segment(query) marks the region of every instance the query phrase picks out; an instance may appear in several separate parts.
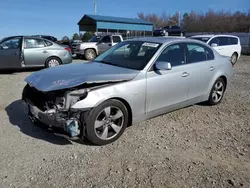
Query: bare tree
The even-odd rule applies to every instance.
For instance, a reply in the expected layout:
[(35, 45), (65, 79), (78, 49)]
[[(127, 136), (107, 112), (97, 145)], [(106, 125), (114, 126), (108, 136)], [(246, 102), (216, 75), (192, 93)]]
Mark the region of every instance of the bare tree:
[[(204, 13), (202, 12), (197, 12), (193, 10), (188, 13), (184, 13), (181, 21), (181, 25), (185, 28), (186, 31), (191, 32), (250, 32), (250, 10), (246, 12), (239, 12), (241, 11), (232, 12), (223, 10), (219, 11), (215, 11), (211, 9)], [(168, 25), (177, 25), (178, 21), (178, 12), (172, 15), (168, 14), (165, 12), (159, 15), (155, 14), (146, 14), (142, 13), (138, 13), (138, 18), (149, 21), (153, 23), (155, 27), (160, 27)]]

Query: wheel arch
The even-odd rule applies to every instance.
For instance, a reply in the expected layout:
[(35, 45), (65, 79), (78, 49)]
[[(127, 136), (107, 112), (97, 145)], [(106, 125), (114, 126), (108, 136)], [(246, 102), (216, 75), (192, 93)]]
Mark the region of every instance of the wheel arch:
[(226, 76), (222, 75), (218, 78), (222, 78), (225, 83), (225, 90), (227, 87), (227, 80)]
[(237, 60), (239, 56), (239, 55), (237, 51), (234, 51), (232, 55), (235, 54), (237, 55)]
[(130, 105), (125, 99), (118, 97), (112, 97), (114, 98), (110, 98), (106, 100), (117, 100), (123, 103), (128, 111), (129, 116), (128, 119), (128, 126), (131, 126), (132, 124), (133, 114), (132, 113), (132, 109)]
[(54, 55), (50, 56), (45, 60), (45, 66), (48, 66), (46, 65), (49, 59), (55, 58), (59, 60), (60, 62), (58, 63), (62, 64), (62, 61), (60, 57)]
[(89, 48), (84, 49), (84, 54), (86, 51), (87, 50), (91, 49), (95, 51), (96, 55), (98, 55), (97, 50), (96, 48), (93, 47)]
[(213, 80), (211, 80), (211, 81), (208, 88), (209, 90), (208, 89), (206, 96), (205, 94), (205, 99), (203, 100), (207, 100), (209, 97), (211, 91), (215, 82), (220, 78), (222, 78), (225, 83), (225, 90), (226, 90), (228, 82), (228, 80), (226, 76), (224, 75), (226, 74), (217, 74), (219, 75), (215, 76)]

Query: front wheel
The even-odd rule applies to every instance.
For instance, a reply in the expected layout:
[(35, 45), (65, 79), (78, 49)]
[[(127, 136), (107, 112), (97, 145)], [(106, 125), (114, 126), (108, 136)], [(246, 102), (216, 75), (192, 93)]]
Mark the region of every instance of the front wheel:
[(214, 84), (210, 93), (209, 100), (206, 102), (210, 105), (215, 105), (220, 103), (224, 95), (224, 94), (226, 87), (225, 81), (221, 78), (218, 78)]
[(88, 60), (93, 60), (97, 55), (95, 51), (96, 50), (91, 49), (87, 49), (86, 51), (85, 49), (85, 58)]
[(108, 144), (115, 141), (116, 140), (121, 136), (127, 126), (128, 122), (128, 112), (124, 104), (121, 102), (117, 100), (107, 100), (92, 110), (89, 115), (89, 119), (86, 124), (87, 137), (89, 141), (90, 141), (94, 144), (99, 145), (103, 145)]

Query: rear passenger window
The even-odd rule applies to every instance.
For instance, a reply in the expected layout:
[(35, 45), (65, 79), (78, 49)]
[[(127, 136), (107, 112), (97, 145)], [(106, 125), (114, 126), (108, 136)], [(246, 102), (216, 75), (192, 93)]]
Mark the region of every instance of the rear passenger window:
[(112, 39), (113, 37), (113, 42), (116, 43), (117, 43), (121, 42), (121, 38), (118, 36), (113, 36)]
[(219, 39), (219, 46), (224, 46), (229, 45), (229, 37), (218, 37)]
[(171, 63), (172, 67), (177, 66), (184, 64), (185, 64), (185, 45), (183, 44), (174, 44), (169, 46), (161, 53), (162, 54), (158, 57), (157, 61), (162, 61)]
[(45, 39), (46, 46), (52, 46), (53, 44), (53, 43), (46, 40)]
[(206, 47), (199, 44), (187, 44), (187, 51), (188, 49), (187, 57), (188, 63), (192, 63), (205, 61), (214, 59), (214, 55), (212, 50)]
[(40, 48), (45, 47), (44, 41), (41, 39), (26, 38), (25, 41), (25, 48)]
[(234, 37), (230, 37), (229, 40), (229, 45), (234, 45), (238, 44), (238, 39)]

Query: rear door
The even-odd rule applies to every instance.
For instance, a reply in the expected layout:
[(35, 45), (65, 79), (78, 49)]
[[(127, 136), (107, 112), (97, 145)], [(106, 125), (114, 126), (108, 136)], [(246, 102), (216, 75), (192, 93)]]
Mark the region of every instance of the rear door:
[(8, 39), (0, 43), (0, 68), (19, 68), (21, 67), (22, 57), (22, 37), (16, 37)]
[(180, 31), (180, 27), (176, 26), (172, 26), (171, 29), (171, 33), (174, 35), (178, 35), (179, 37), (181, 32)]
[(241, 45), (240, 47), (238, 38), (234, 37), (228, 37), (229, 41), (229, 46), (231, 47), (227, 49), (231, 52), (227, 52), (230, 54), (232, 54), (229, 56), (232, 56), (233, 53), (236, 52), (240, 55), (241, 49)]
[(25, 38), (24, 41), (24, 61), (26, 66), (40, 66), (45, 65), (45, 62), (48, 57), (49, 57), (49, 51), (47, 46), (46, 48), (46, 45), (43, 39), (37, 38)]
[(108, 49), (112, 46), (111, 37), (109, 36), (104, 36), (100, 41), (98, 44), (98, 53), (100, 54), (107, 50)]
[(198, 97), (203, 97), (210, 90), (209, 86), (214, 77), (216, 69), (216, 63), (215, 63), (213, 51), (207, 47), (197, 43), (187, 43), (187, 65), (188, 63), (187, 71), (189, 75), (189, 84), (188, 99), (194, 99)]
[(116, 44), (121, 42), (122, 41), (120, 36), (112, 36), (112, 46), (116, 45)]

